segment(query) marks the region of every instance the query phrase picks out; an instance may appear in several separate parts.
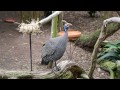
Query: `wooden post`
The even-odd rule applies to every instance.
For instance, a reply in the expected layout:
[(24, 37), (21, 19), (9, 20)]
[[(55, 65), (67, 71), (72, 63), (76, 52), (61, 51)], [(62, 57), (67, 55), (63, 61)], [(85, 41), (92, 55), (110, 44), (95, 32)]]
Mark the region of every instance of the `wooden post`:
[(30, 62), (31, 72), (32, 70), (32, 48), (31, 37), (31, 33), (29, 34), (29, 38), (30, 50)]

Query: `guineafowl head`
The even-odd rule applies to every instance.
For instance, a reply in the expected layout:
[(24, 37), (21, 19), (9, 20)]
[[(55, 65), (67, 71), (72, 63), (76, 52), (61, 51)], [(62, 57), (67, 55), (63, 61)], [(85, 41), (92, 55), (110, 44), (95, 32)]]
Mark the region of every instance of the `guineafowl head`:
[(71, 25), (72, 27), (72, 24), (70, 23), (66, 23), (64, 26), (64, 31), (67, 31), (68, 30)]

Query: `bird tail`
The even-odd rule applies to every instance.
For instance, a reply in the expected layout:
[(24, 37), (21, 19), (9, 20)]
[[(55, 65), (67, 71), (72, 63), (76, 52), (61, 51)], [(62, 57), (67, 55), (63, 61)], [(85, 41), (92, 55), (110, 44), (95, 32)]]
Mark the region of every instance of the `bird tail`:
[(49, 61), (46, 61), (43, 59), (42, 58), (41, 65), (48, 65)]

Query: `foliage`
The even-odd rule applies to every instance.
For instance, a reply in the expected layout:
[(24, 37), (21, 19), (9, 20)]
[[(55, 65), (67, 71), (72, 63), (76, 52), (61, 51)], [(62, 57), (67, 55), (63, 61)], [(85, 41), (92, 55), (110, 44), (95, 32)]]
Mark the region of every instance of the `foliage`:
[(97, 57), (98, 59), (97, 60), (98, 64), (101, 60), (109, 60), (115, 62), (116, 60), (120, 60), (120, 40), (112, 42), (108, 42), (102, 49), (102, 52), (99, 53)]
[[(98, 28), (98, 29), (91, 33), (87, 35), (85, 34), (81, 34), (80, 36), (76, 41), (75, 45), (80, 46), (78, 47), (84, 48), (85, 46), (85, 50), (87, 48), (91, 48), (93, 50), (95, 44), (100, 34), (101, 30), (101, 29)], [(120, 23), (111, 23), (107, 25), (106, 34), (104, 40), (108, 37), (112, 35), (117, 31), (120, 29)]]
[(117, 66), (117, 70), (119, 70), (120, 72), (120, 61), (116, 61)]
[(102, 61), (99, 63), (100, 67), (104, 69), (104, 70), (108, 70), (109, 67), (111, 69), (114, 70), (117, 68), (116, 63), (113, 62), (108, 60), (104, 60), (106, 61)]
[(107, 71), (109, 71), (110, 75), (110, 79), (119, 78), (120, 76), (120, 40), (116, 40), (118, 41), (110, 42), (106, 43), (106, 44), (102, 49), (102, 51), (98, 54), (97, 58), (97, 62), (100, 66), (101, 68)]

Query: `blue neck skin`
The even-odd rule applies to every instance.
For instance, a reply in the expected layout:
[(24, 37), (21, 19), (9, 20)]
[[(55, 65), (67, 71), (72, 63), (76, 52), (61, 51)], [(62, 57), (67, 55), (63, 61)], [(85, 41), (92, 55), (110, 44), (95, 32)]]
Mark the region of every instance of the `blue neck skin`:
[(68, 37), (68, 29), (64, 29), (64, 36)]
[(68, 28), (69, 27), (64, 26), (64, 32), (67, 32)]
[(67, 29), (64, 29), (64, 32), (67, 32)]

